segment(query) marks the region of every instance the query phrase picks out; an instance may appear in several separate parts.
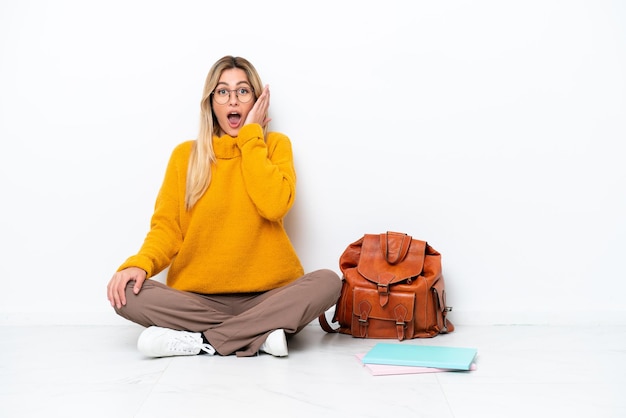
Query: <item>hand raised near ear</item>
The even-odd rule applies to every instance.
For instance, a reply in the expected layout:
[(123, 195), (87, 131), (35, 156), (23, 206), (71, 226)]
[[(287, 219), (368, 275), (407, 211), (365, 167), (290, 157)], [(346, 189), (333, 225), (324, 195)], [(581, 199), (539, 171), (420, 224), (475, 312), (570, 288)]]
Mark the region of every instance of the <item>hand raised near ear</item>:
[(261, 125), (264, 129), (271, 120), (268, 116), (268, 111), (270, 103), (270, 96), (269, 85), (266, 85), (263, 90), (261, 94), (256, 101), (246, 118), (245, 124), (256, 123)]

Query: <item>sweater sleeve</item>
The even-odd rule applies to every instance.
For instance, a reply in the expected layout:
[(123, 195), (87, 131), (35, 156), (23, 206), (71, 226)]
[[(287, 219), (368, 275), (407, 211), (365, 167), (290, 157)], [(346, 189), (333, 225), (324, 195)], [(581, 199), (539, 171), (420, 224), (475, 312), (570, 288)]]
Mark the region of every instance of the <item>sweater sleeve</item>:
[(132, 266), (141, 268), (147, 272), (147, 277), (151, 277), (157, 274), (169, 266), (173, 258), (177, 253), (182, 243), (182, 235), (180, 219), (180, 183), (185, 181), (186, 173), (182, 173), (186, 165), (181, 163), (186, 158), (183, 150), (180, 145), (173, 152), (167, 167), (164, 180), (157, 197), (149, 231), (138, 253), (130, 257), (119, 267), (118, 271)]
[(238, 137), (238, 145), (241, 151), (242, 159), (242, 172), (247, 192), (257, 209), (260, 215), (271, 221), (277, 221), (283, 218), (292, 206), (295, 200), (296, 176), (294, 167), (291, 143), (288, 137), (279, 133), (272, 133), (264, 140), (262, 128), (257, 124), (250, 124), (241, 128)]

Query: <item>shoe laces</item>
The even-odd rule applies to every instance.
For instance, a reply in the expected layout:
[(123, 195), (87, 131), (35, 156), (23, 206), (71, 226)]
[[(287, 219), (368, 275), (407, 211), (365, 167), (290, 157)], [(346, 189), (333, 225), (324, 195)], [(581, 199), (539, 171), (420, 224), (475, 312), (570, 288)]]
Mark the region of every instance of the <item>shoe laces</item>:
[(194, 353), (198, 348), (203, 351), (210, 355), (214, 355), (216, 351), (211, 345), (204, 343), (199, 343), (197, 338), (202, 338), (195, 335), (188, 333), (183, 334), (179, 334), (177, 335), (169, 341), (169, 350), (177, 352)]

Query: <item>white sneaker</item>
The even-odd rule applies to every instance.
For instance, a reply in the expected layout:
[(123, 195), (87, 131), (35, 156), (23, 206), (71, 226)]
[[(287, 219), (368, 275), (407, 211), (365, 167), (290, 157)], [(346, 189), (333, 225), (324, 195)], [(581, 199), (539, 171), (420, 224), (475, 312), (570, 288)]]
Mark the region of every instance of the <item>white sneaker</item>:
[(149, 357), (159, 357), (189, 355), (196, 355), (203, 351), (211, 355), (215, 354), (215, 350), (210, 344), (203, 343), (202, 334), (185, 331), (181, 331), (165, 328), (155, 326), (151, 326), (142, 332), (138, 340), (137, 346), (140, 352)]
[(288, 355), (288, 351), (285, 333), (283, 329), (277, 329), (269, 334), (265, 342), (261, 346), (259, 350), (277, 357), (283, 357)]

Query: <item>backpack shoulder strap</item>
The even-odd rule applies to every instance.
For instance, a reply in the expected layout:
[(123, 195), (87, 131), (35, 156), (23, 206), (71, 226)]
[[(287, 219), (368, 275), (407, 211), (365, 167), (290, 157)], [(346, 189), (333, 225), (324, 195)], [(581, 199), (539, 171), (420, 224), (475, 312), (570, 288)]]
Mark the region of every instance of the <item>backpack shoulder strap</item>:
[(321, 328), (328, 333), (336, 333), (339, 331), (338, 330), (331, 327), (326, 317), (325, 313), (322, 313), (318, 318)]

